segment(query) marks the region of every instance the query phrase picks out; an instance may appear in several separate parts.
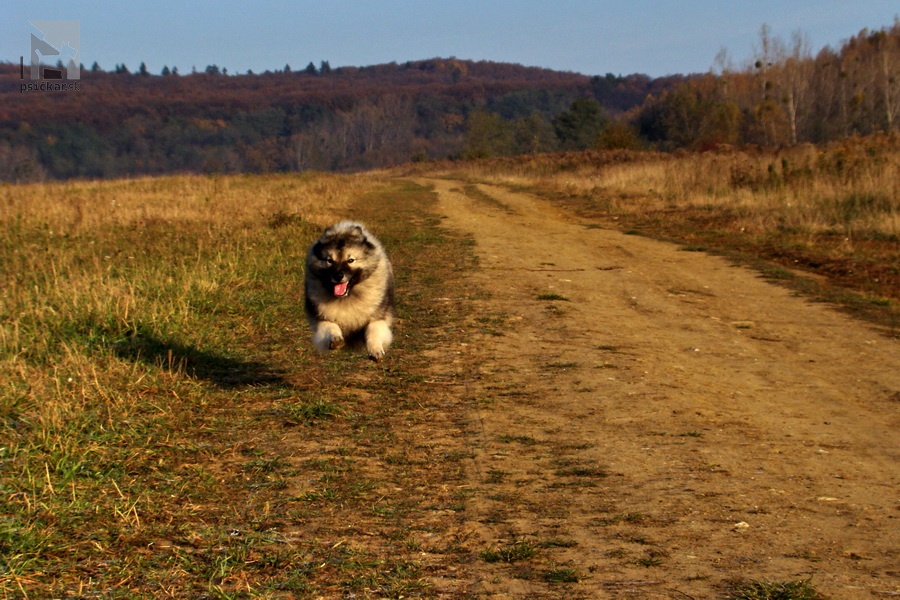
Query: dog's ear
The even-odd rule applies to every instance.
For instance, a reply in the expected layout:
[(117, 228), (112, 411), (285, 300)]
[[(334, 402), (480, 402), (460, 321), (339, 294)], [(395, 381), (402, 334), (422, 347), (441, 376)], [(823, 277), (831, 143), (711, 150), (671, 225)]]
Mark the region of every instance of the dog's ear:
[(317, 243), (322, 243), (327, 241), (334, 237), (336, 233), (336, 227), (333, 225), (326, 228), (322, 233)]
[(360, 225), (355, 225), (352, 230), (351, 233), (353, 241), (360, 244), (364, 246), (369, 250), (373, 250), (376, 246), (374, 243), (369, 240), (366, 230)]
[(355, 225), (351, 231), (352, 236), (354, 240), (366, 244), (367, 240), (364, 229), (359, 225)]
[(325, 245), (321, 239), (314, 243), (311, 249), (311, 254), (320, 260), (324, 260), (325, 258), (323, 251)]

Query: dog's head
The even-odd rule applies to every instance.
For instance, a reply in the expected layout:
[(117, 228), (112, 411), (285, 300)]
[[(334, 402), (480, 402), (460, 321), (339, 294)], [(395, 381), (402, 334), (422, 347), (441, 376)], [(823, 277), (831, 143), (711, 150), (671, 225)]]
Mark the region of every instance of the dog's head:
[(313, 275), (318, 278), (326, 289), (330, 289), (335, 297), (344, 297), (349, 295), (353, 287), (362, 281), (376, 268), (378, 259), (378, 246), (370, 240), (365, 228), (356, 223), (346, 222), (329, 227), (311, 247), (308, 258), (308, 267)]

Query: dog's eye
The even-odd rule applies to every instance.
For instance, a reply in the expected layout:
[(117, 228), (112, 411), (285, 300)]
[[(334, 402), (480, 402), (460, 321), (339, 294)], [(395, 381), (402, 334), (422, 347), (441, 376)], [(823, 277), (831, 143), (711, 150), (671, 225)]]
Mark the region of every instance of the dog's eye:
[(325, 260), (326, 264), (330, 265), (334, 265), (335, 263), (334, 259), (330, 258), (326, 258)]
[(347, 264), (351, 264), (356, 261), (355, 260), (354, 258), (348, 258), (347, 260)]

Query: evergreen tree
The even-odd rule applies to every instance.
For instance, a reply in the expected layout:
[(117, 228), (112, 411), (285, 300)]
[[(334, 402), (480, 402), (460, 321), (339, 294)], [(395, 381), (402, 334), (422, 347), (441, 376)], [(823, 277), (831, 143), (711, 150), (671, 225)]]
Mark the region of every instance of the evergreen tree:
[(311, 75), (316, 75), (319, 73), (318, 72), (313, 62), (310, 62), (306, 68), (304, 73)]
[(608, 119), (601, 105), (595, 100), (583, 97), (575, 100), (568, 110), (558, 115), (553, 124), (562, 148), (566, 150), (584, 150), (595, 146), (601, 132), (607, 124)]

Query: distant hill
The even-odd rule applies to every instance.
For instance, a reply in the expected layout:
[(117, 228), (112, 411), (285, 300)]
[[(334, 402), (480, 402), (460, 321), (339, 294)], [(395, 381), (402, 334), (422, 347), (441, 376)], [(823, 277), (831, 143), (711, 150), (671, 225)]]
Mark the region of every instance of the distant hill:
[(359, 67), (309, 66), (303, 70), (226, 76), (216, 65), (188, 75), (150, 75), (142, 68), (133, 74), (120, 64), (113, 73), (83, 67), (79, 91), (22, 92), (19, 64), (0, 63), (0, 178), (8, 180), (39, 178), (99, 177), (176, 172), (256, 172), (302, 170), (357, 170), (416, 160), (451, 158), (465, 152), (468, 119), (474, 113), (486, 113), (531, 129), (520, 135), (524, 149), (509, 141), (503, 152), (554, 150), (556, 141), (552, 133), (553, 118), (567, 110), (577, 98), (591, 98), (613, 116), (638, 107), (649, 94), (658, 94), (685, 78), (654, 79), (641, 75), (595, 77), (513, 64), (437, 59)]
[(23, 91), (19, 64), (0, 63), (0, 181), (108, 177), (179, 172), (217, 173), (363, 170), (412, 161), (516, 155), (563, 150), (639, 148), (705, 150), (742, 145), (777, 147), (885, 133), (894, 144), (900, 127), (900, 19), (879, 30), (864, 29), (837, 48), (826, 47), (814, 54), (803, 34), (795, 34), (789, 42), (773, 37), (767, 26), (761, 28), (757, 54), (740, 69), (722, 60), (715, 72), (653, 79), (642, 74), (593, 76), (504, 63), (439, 59), (359, 67), (308, 66), (303, 70), (234, 75), (212, 64), (199, 73), (152, 75), (141, 65), (134, 74), (122, 64), (107, 73), (95, 65), (83, 70), (78, 91)]

